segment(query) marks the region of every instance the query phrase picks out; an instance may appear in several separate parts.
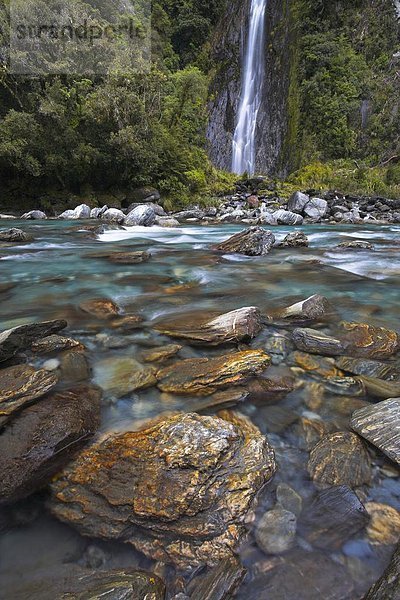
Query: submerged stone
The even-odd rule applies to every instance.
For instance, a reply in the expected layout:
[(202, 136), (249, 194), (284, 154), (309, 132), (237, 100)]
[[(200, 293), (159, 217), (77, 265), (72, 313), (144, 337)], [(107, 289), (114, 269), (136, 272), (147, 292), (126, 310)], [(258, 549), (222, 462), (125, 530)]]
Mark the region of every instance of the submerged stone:
[(262, 256), (268, 254), (272, 248), (275, 242), (275, 237), (273, 233), (260, 227), (251, 227), (234, 235), (223, 242), (214, 246), (213, 249), (226, 254), (233, 253), (243, 254), (249, 256)]
[(378, 359), (390, 358), (394, 354), (400, 350), (400, 337), (398, 333), (383, 327), (377, 327), (363, 323), (342, 322), (340, 325), (340, 330), (347, 347), (348, 352), (351, 356)]
[(31, 346), (33, 342), (37, 340), (58, 332), (67, 326), (67, 322), (63, 320), (50, 321), (35, 323), (20, 326), (4, 331), (0, 333), (0, 362), (8, 359), (15, 355), (18, 351), (27, 349)]
[(270, 356), (261, 350), (247, 350), (210, 358), (196, 358), (179, 361), (161, 370), (156, 374), (158, 387), (164, 392), (174, 392), (178, 394), (209, 394), (221, 388), (233, 385), (239, 385), (247, 380), (252, 376), (261, 374), (270, 364)]
[[(235, 597), (235, 593), (246, 574), (246, 570), (242, 565), (237, 557), (233, 555), (221, 561), (213, 568), (198, 580), (196, 577), (189, 585), (190, 600), (228, 600)], [(178, 596), (175, 596), (176, 600), (178, 600)]]
[(332, 356), (337, 356), (342, 354), (345, 352), (345, 348), (341, 340), (316, 330), (305, 328), (298, 328), (293, 331), (292, 338), (296, 348), (304, 352), (308, 352), (314, 354), (318, 354)]
[(400, 539), (400, 512), (393, 507), (388, 505), (372, 502), (367, 502), (365, 507), (370, 517), (370, 521), (367, 530), (367, 535), (370, 541), (374, 545), (388, 545), (397, 544)]
[(138, 264), (143, 262), (147, 262), (151, 256), (149, 252), (145, 251), (133, 251), (131, 252), (114, 252), (108, 256), (109, 261), (118, 264), (130, 265), (131, 264)]
[(96, 383), (105, 391), (118, 398), (136, 390), (143, 389), (156, 385), (155, 368), (149, 366), (145, 367), (136, 360), (126, 356), (122, 357), (110, 358), (99, 361), (94, 367), (95, 379)]
[(367, 376), (385, 380), (400, 380), (400, 362), (388, 363), (367, 359), (360, 359), (348, 357), (340, 357), (336, 359), (336, 365), (344, 371), (357, 375), (365, 375)]
[(287, 551), (294, 546), (296, 536), (297, 520), (295, 514), (282, 508), (278, 507), (265, 513), (259, 521), (255, 531), (255, 537), (258, 547), (267, 554), (281, 554)]
[(375, 583), (369, 591), (364, 600), (398, 600), (400, 596), (400, 545), (398, 545), (390, 563), (380, 579)]
[(363, 375), (356, 378), (361, 382), (365, 389), (368, 394), (377, 398), (383, 399), (387, 399), (396, 397), (400, 397), (400, 381), (387, 381)]
[(205, 564), (216, 565), (221, 559), (229, 557), (245, 531), (244, 524), (257, 492), (273, 475), (275, 468), (274, 454), (263, 435), (246, 418), (224, 411), (221, 418), (201, 416), (194, 413), (169, 417), (150, 424), (148, 429), (115, 435), (96, 443), (82, 452), (59, 476), (52, 484), (51, 510), (55, 516), (74, 526), (83, 534), (104, 539), (115, 539), (129, 543), (153, 559), (183, 567)]
[(82, 302), (79, 306), (80, 309), (86, 313), (90, 314), (90, 315), (99, 319), (108, 319), (114, 317), (120, 313), (120, 307), (113, 301), (109, 299), (99, 298)]

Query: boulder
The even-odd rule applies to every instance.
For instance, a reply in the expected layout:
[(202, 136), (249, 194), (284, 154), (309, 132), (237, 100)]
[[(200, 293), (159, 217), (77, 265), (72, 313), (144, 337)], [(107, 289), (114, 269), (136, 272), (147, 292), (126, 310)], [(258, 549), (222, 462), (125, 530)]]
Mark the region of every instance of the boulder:
[(281, 209), (280, 209), (271, 214), (278, 224), (287, 225), (294, 225), (292, 226), (302, 225), (303, 221), (303, 217), (299, 214)]
[(319, 331), (307, 328), (298, 328), (293, 331), (292, 339), (297, 349), (306, 352), (313, 354), (318, 354), (330, 356), (337, 356), (345, 354), (345, 345), (341, 340), (325, 334)]
[(114, 208), (109, 208), (103, 212), (100, 216), (102, 220), (119, 224), (123, 223), (125, 219), (125, 215), (121, 210)]
[(100, 298), (82, 302), (79, 306), (80, 309), (86, 313), (90, 314), (90, 315), (99, 319), (108, 319), (114, 317), (120, 313), (120, 308), (113, 300)]
[(239, 385), (247, 380), (252, 376), (261, 374), (270, 364), (270, 356), (261, 350), (247, 350), (210, 358), (196, 358), (179, 361), (159, 371), (156, 375), (158, 381), (157, 385), (162, 391), (180, 394), (191, 394), (208, 395), (221, 388), (233, 385)]
[(351, 356), (358, 357), (376, 359), (385, 359), (389, 358), (400, 350), (400, 335), (396, 332), (383, 327), (378, 327), (363, 323), (355, 323), (342, 321), (339, 325), (339, 330), (344, 341), (345, 341), (348, 352)]
[(224, 241), (214, 246), (213, 245), (213, 250), (227, 254), (234, 253), (243, 254), (249, 256), (260, 256), (268, 254), (275, 242), (275, 236), (271, 231), (258, 227), (251, 227), (236, 234)]
[(24, 242), (28, 242), (33, 241), (33, 237), (22, 230), (17, 228), (13, 228), (6, 230), (0, 230), (0, 242), (19, 243)]
[(51, 395), (26, 408), (12, 420), (0, 435), (0, 503), (14, 502), (27, 496), (47, 484), (51, 479), (91, 437), (98, 428), (100, 421), (100, 391), (95, 387), (83, 386)]
[(176, 338), (185, 339), (195, 343), (216, 345), (228, 343), (236, 343), (240, 341), (250, 340), (258, 334), (261, 330), (261, 314), (258, 308), (254, 307), (244, 307), (221, 315), (208, 321), (200, 317), (198, 324), (193, 322), (193, 317), (185, 324), (184, 320), (170, 322), (166, 324), (159, 324), (154, 328), (165, 335)]
[(308, 466), (308, 471), (316, 486), (322, 488), (337, 485), (346, 485), (352, 488), (370, 483), (372, 475), (370, 459), (366, 447), (360, 438), (352, 432), (337, 432), (324, 436), (311, 451)]
[(255, 209), (259, 208), (260, 202), (257, 195), (252, 195), (248, 197), (246, 201), (248, 206), (253, 209)]
[(180, 227), (180, 224), (178, 220), (172, 217), (165, 217), (157, 216), (155, 220), (155, 224), (161, 227), (171, 228)]
[(156, 382), (155, 373), (155, 368), (149, 366), (145, 367), (133, 358), (126, 356), (119, 356), (103, 359), (96, 363), (94, 367), (94, 372), (95, 376), (94, 381), (109, 395), (115, 398), (119, 398), (136, 390), (143, 389), (153, 386)]
[(75, 219), (89, 219), (90, 217), (90, 208), (89, 206), (85, 204), (81, 204), (74, 209), (72, 218)]
[(160, 193), (157, 189), (149, 186), (145, 186), (147, 187), (136, 188), (130, 191), (128, 195), (129, 200), (134, 203), (148, 203), (159, 202), (161, 198)]
[(398, 600), (400, 596), (400, 543), (396, 549), (389, 565), (381, 577), (372, 587), (369, 591), (364, 600)]
[(287, 551), (294, 546), (296, 536), (297, 520), (295, 515), (291, 512), (279, 507), (266, 512), (261, 518), (257, 525), (255, 532), (255, 537), (258, 547), (267, 554), (281, 554)]
[(0, 371), (0, 428), (6, 424), (13, 416), (17, 411), (43, 396), (53, 388), (58, 381), (58, 377), (54, 374), (42, 369), (37, 370), (30, 366), (25, 364), (10, 367)]
[(302, 193), (298, 191), (293, 194), (289, 199), (287, 205), (288, 210), (295, 213), (302, 214), (305, 207), (310, 200), (310, 197), (306, 194)]
[(69, 209), (64, 211), (59, 215), (58, 214), (58, 219), (70, 220), (75, 218), (74, 215), (74, 210)]
[(104, 205), (104, 206), (100, 208), (100, 207), (93, 208), (90, 213), (90, 218), (92, 218), (96, 219), (101, 218), (104, 213), (108, 210), (108, 206), (106, 205)]
[(298, 320), (319, 320), (327, 317), (333, 313), (333, 308), (327, 298), (317, 294), (283, 309), (283, 310), (279, 312), (279, 318)]
[(305, 216), (310, 218), (316, 221), (319, 221), (327, 216), (329, 212), (329, 209), (327, 201), (322, 199), (316, 198), (311, 198), (304, 208), (304, 212)]
[(309, 241), (307, 237), (304, 233), (300, 231), (296, 231), (287, 235), (279, 246), (285, 247), (289, 247), (293, 248), (300, 247), (309, 247)]
[(201, 220), (204, 218), (205, 214), (203, 210), (197, 209), (193, 209), (189, 210), (181, 211), (180, 212), (173, 214), (173, 217), (179, 221), (192, 220)]
[(351, 240), (353, 241), (344, 241), (340, 243), (337, 247), (339, 249), (347, 249), (374, 250), (374, 245), (369, 242), (365, 241), (355, 240)]
[(373, 404), (360, 409), (354, 412), (351, 419), (351, 426), (353, 430), (388, 456), (392, 460), (400, 466), (400, 398), (392, 398), (376, 404)]
[(23, 214), (20, 219), (27, 220), (42, 220), (47, 219), (47, 215), (42, 211), (38, 210), (33, 210)]
[(34, 341), (58, 332), (67, 326), (67, 322), (63, 320), (56, 320), (54, 321), (42, 322), (19, 326), (0, 333), (0, 362), (4, 361), (12, 357), (20, 350), (28, 349)]
[(153, 559), (184, 568), (204, 564), (215, 565), (221, 560), (229, 557), (245, 531), (244, 524), (249, 515), (255, 495), (272, 476), (275, 470), (274, 454), (265, 437), (245, 417), (222, 411), (221, 418), (202, 416), (194, 413), (180, 414), (155, 421), (145, 430), (114, 435), (97, 442), (82, 452), (51, 484), (52, 497), (49, 506), (55, 516), (77, 528), (82, 534), (103, 539), (119, 540), (130, 544)]
[(134, 251), (130, 252), (113, 252), (112, 254), (108, 254), (107, 257), (109, 261), (118, 264), (123, 264), (127, 265), (134, 264), (138, 264), (143, 262), (147, 262), (151, 257), (150, 253), (146, 251)]
[(139, 205), (127, 214), (124, 220), (124, 226), (151, 226), (155, 223), (156, 215), (154, 209), (147, 205)]

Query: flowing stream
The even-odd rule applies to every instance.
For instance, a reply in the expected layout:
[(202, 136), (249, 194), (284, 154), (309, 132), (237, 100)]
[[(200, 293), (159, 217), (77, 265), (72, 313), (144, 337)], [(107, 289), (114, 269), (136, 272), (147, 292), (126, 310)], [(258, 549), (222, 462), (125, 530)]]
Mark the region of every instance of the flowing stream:
[(243, 63), (242, 87), (236, 127), (233, 138), (232, 155), (232, 171), (240, 175), (246, 172), (251, 176), (255, 171), (256, 146), (256, 133), (257, 119), (262, 97), (262, 87), (264, 76), (264, 62), (265, 15), (267, 0), (251, 0), (249, 28)]

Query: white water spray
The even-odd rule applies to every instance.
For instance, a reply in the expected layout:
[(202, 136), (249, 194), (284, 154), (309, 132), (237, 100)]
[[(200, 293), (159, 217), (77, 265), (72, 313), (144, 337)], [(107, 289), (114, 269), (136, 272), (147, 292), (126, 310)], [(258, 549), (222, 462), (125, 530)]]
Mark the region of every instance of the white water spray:
[(237, 121), (233, 139), (232, 154), (232, 172), (239, 174), (247, 173), (252, 176), (255, 171), (255, 157), (256, 153), (255, 138), (258, 112), (261, 104), (261, 94), (264, 77), (264, 47), (265, 25), (265, 15), (267, 0), (251, 0), (249, 30), (243, 64), (242, 88)]

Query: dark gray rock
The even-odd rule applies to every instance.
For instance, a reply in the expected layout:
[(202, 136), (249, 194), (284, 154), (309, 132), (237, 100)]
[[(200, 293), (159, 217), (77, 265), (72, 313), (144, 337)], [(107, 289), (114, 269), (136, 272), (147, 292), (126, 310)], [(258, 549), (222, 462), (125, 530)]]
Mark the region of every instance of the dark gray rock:
[(339, 249), (347, 249), (374, 250), (374, 245), (369, 242), (365, 241), (355, 240), (351, 240), (353, 241), (344, 241), (340, 243), (337, 247)]
[(271, 214), (278, 224), (297, 226), (295, 225), (302, 225), (303, 221), (303, 217), (300, 215), (290, 211), (282, 210), (284, 209), (280, 209)]
[(296, 231), (287, 235), (284, 239), (281, 244), (282, 247), (290, 247), (294, 248), (299, 247), (308, 247), (309, 241), (307, 237), (304, 233), (300, 231)]
[(293, 194), (289, 199), (287, 205), (288, 210), (295, 213), (302, 214), (305, 207), (310, 200), (310, 196), (299, 191)]
[(98, 218), (100, 217), (102, 220), (115, 223), (120, 224), (124, 223), (125, 218), (126, 218), (124, 213), (120, 210), (115, 208), (109, 208), (103, 212), (99, 212)]
[(249, 256), (260, 256), (268, 254), (275, 242), (275, 237), (273, 233), (260, 227), (251, 227), (238, 233), (213, 247), (213, 250), (224, 253), (234, 253), (243, 254)]
[(279, 318), (297, 320), (299, 321), (320, 320), (333, 314), (334, 311), (332, 306), (326, 297), (317, 294), (287, 307), (278, 313)]
[(173, 214), (173, 217), (179, 221), (192, 220), (190, 219), (201, 220), (204, 218), (205, 214), (203, 210), (197, 209), (190, 209), (192, 210), (187, 210), (183, 211)]
[(12, 229), (4, 230), (0, 230), (0, 242), (19, 243), (24, 242), (28, 242), (33, 241), (33, 237), (22, 230), (17, 228), (10, 228)]
[(34, 341), (58, 332), (67, 326), (67, 322), (62, 320), (56, 320), (54, 321), (42, 322), (19, 326), (0, 333), (0, 362), (4, 361), (12, 357), (20, 350), (28, 349)]
[(364, 600), (399, 600), (400, 596), (400, 544), (396, 550), (388, 567), (382, 576), (372, 587), (369, 591)]
[(345, 356), (347, 357), (338, 357), (335, 362), (340, 369), (355, 375), (365, 375), (367, 376), (385, 380), (393, 380), (397, 381), (400, 380), (400, 361), (394, 362), (387, 362), (389, 363), (374, 360), (353, 358)]

